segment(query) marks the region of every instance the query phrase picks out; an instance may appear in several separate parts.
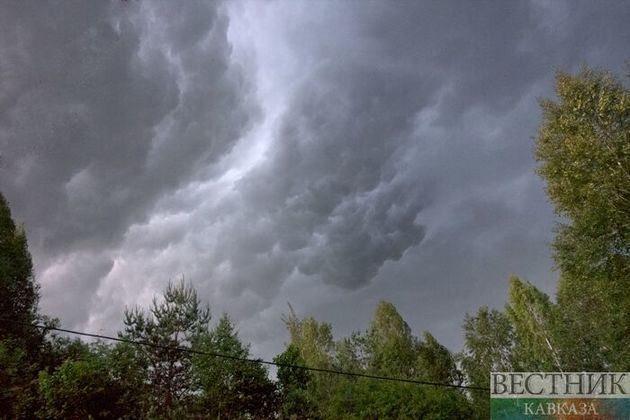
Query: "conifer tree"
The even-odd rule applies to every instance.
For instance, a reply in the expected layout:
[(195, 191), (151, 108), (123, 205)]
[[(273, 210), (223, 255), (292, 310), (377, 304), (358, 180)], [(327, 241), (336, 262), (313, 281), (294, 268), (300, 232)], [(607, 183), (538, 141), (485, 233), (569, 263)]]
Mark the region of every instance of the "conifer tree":
[(33, 324), (40, 320), (38, 313), (39, 288), (34, 279), (31, 259), (24, 229), (14, 224), (8, 203), (0, 192), (0, 412), (15, 418), (33, 415), (36, 408), (36, 393), (35, 378), (41, 362), (40, 353), (44, 335)]
[(24, 347), (25, 351), (32, 353), (39, 334), (36, 329), (31, 326), (37, 319), (37, 307), (39, 296), (39, 288), (34, 279), (31, 257), (27, 245), (27, 241), (24, 229), (15, 225), (7, 201), (0, 192), (0, 316), (2, 320), (0, 324), (0, 340), (12, 340), (20, 342)]
[(201, 304), (194, 288), (185, 284), (183, 280), (177, 284), (170, 282), (163, 294), (162, 301), (155, 298), (149, 313), (137, 308), (125, 311), (124, 325), (126, 329), (118, 335), (125, 339), (149, 343), (153, 346), (133, 346), (126, 349), (132, 353), (133, 364), (126, 366), (134, 371), (128, 374), (143, 375), (150, 389), (149, 408), (152, 413), (173, 417), (186, 410), (186, 406), (195, 391), (190, 352), (180, 351), (176, 348), (191, 348), (208, 330), (210, 315), (209, 308)]

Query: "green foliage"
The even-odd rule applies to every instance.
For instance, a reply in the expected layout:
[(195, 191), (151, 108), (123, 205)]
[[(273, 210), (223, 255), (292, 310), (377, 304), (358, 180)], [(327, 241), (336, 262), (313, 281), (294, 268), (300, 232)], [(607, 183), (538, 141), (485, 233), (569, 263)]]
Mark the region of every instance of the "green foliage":
[(282, 390), (283, 389), (292, 388), (305, 389), (310, 381), (312, 375), (308, 370), (292, 367), (295, 366), (306, 366), (304, 361), (297, 346), (293, 344), (290, 344), (285, 351), (277, 356), (273, 359), (274, 363), (279, 364), (277, 374), (278, 382)]
[(556, 92), (560, 101), (546, 100), (542, 102), (543, 122), (539, 132), (537, 144), (537, 157), (540, 162), (539, 172), (547, 183), (547, 191), (559, 214), (566, 217), (569, 223), (560, 226), (555, 242), (556, 258), (560, 267), (564, 272), (576, 276), (593, 276), (606, 275), (611, 279), (627, 279), (630, 274), (630, 92), (609, 73), (585, 68), (576, 77), (560, 72), (556, 77)]
[(34, 379), (37, 373), (37, 366), (29, 361), (23, 345), (19, 341), (11, 340), (2, 340), (0, 343), (0, 418), (28, 418), (32, 416), (37, 408), (37, 400), (36, 402), (37, 391), (34, 387)]
[[(119, 334), (122, 338), (149, 343), (154, 346), (137, 346), (125, 349), (134, 363), (126, 367), (133, 368), (132, 374), (141, 376), (149, 385), (151, 389), (150, 411), (164, 415), (175, 415), (186, 405), (194, 390), (194, 383), (190, 353), (180, 351), (173, 348), (191, 348), (207, 331), (210, 314), (208, 307), (202, 307), (195, 290), (182, 281), (176, 285), (169, 283), (160, 302), (155, 298), (149, 313), (145, 313), (137, 308), (133, 310), (126, 310), (124, 319), (125, 331)], [(143, 370), (138, 372), (134, 365)]]
[(542, 102), (543, 118), (537, 141), (537, 157), (540, 162), (539, 172), (547, 183), (547, 190), (559, 214), (565, 218), (565, 223), (559, 225), (554, 243), (554, 256), (561, 273), (557, 299), (559, 308), (561, 345), (568, 349), (565, 363), (571, 370), (630, 370), (630, 247), (630, 91), (610, 73), (585, 68), (575, 76), (559, 72), (556, 78), (557, 101), (546, 100)]
[(119, 418), (128, 413), (128, 408), (122, 402), (124, 391), (119, 383), (110, 374), (105, 359), (94, 351), (83, 360), (67, 360), (53, 372), (41, 371), (39, 375), (39, 391), (44, 404), (37, 415), (42, 418), (57, 419), (112, 418)]
[(605, 280), (594, 278), (590, 281), (581, 280), (564, 273), (561, 276), (558, 292), (558, 304), (560, 312), (559, 332), (562, 345), (566, 350), (564, 362), (567, 370), (611, 371), (625, 371), (630, 369), (630, 298), (625, 280)]
[(450, 389), (426, 387), (414, 384), (406, 384), (361, 378), (354, 380), (344, 381), (344, 387), (339, 387), (330, 401), (326, 418), (369, 419), (471, 419), (473, 415), (471, 408), (465, 397), (461, 392)]
[(122, 393), (119, 398), (120, 404), (126, 407), (126, 415), (131, 418), (141, 418), (143, 414), (150, 413), (153, 408), (154, 410), (151, 386), (147, 378), (148, 365), (147, 358), (141, 357), (136, 346), (128, 343), (119, 343), (103, 352), (106, 365), (111, 376), (121, 389)]
[[(462, 376), (451, 353), (427, 332), (421, 341), (413, 335), (409, 326), (391, 303), (382, 301), (378, 305), (368, 330), (363, 334), (357, 332), (336, 342), (332, 349), (332, 331), (329, 324), (320, 323), (311, 318), (299, 320), (293, 311), (287, 322), (292, 341), (280, 360), (290, 360), (299, 364), (303, 360), (303, 354), (318, 356), (312, 360), (324, 360), (334, 368), (343, 371), (454, 384), (462, 382)], [(290, 400), (290, 407), (296, 411), (284, 411), (289, 416), (316, 418), (471, 418), (472, 410), (467, 397), (457, 390), (449, 388), (428, 388), (422, 385), (313, 373), (311, 378), (293, 381), (301, 385), (288, 386), (292, 383), (290, 374), (296, 374), (296, 370), (278, 370), (281, 391), (294, 388), (300, 391), (296, 400)], [(313, 403), (316, 411), (300, 412), (297, 401), (308, 404)], [(301, 346), (306, 346), (307, 352), (303, 352)]]
[(36, 400), (34, 383), (42, 357), (42, 348), (44, 336), (33, 324), (41, 319), (37, 310), (39, 295), (39, 288), (34, 279), (31, 259), (24, 229), (15, 225), (7, 202), (0, 192), (0, 413), (14, 418), (31, 417), (36, 409)]
[(38, 293), (24, 231), (13, 223), (7, 202), (0, 193), (0, 411), (7, 418), (204, 418), (392, 418), (451, 419), (488, 418), (490, 394), (484, 390), (461, 391), (454, 389), (309, 372), (294, 365), (488, 388), (490, 371), (630, 370), (630, 95), (628, 89), (609, 73), (585, 68), (578, 75), (556, 74), (557, 100), (542, 100), (543, 120), (538, 134), (536, 156), (540, 163), (539, 174), (546, 180), (548, 193), (563, 221), (557, 228), (553, 255), (561, 273), (556, 302), (530, 284), (512, 276), (505, 312), (482, 307), (474, 316), (467, 315), (464, 322), (465, 348), (457, 358), (428, 332), (417, 338), (392, 303), (380, 301), (368, 329), (334, 341), (331, 325), (311, 318), (299, 319), (293, 310), (284, 318), (291, 340), (285, 351), (273, 359), (279, 364), (276, 384), (270, 380), (266, 368), (259, 362), (239, 360), (249, 357), (249, 347), (241, 342), (227, 314), (210, 330), (210, 309), (201, 305), (194, 289), (182, 283), (168, 285), (161, 300), (155, 299), (148, 313), (139, 309), (125, 310), (123, 338), (153, 345), (145, 347), (128, 343), (88, 345), (80, 341), (43, 333), (29, 325), (37, 321), (58, 325), (37, 313)]
[(290, 314), (284, 317), (284, 321), (290, 334), (291, 342), (300, 350), (300, 354), (304, 361), (310, 366), (321, 368), (330, 368), (332, 361), (332, 353), (334, 349), (334, 343), (332, 333), (332, 326), (327, 323), (321, 323), (312, 318), (299, 319), (291, 307)]
[[(515, 277), (511, 279), (506, 314), (481, 308), (476, 317), (467, 316), (464, 324), (466, 344), (462, 365), (470, 384), (488, 387), (489, 372), (505, 370), (581, 371), (626, 370), (630, 368), (630, 219), (630, 92), (609, 73), (585, 68), (575, 76), (560, 72), (556, 77), (557, 101), (542, 100), (543, 121), (538, 134), (536, 156), (540, 163), (539, 172), (547, 183), (547, 191), (563, 221), (557, 228), (554, 244), (554, 258), (561, 273), (556, 304), (533, 286)], [(472, 392), (478, 416), (482, 417), (488, 414), (488, 400), (484, 392)]]
[(517, 277), (513, 276), (510, 281), (509, 300), (506, 311), (515, 331), (516, 343), (513, 353), (514, 369), (521, 371), (562, 371), (561, 350), (558, 345), (557, 333), (558, 329), (556, 307), (550, 300), (548, 296), (536, 289), (533, 285), (520, 281)]
[(358, 332), (353, 332), (350, 337), (344, 337), (335, 343), (335, 351), (334, 366), (338, 369), (349, 372), (361, 372), (367, 370), (368, 360), (367, 342), (366, 337)]
[[(311, 317), (299, 319), (291, 307), (290, 314), (284, 317), (284, 321), (290, 334), (291, 344), (295, 345), (299, 350), (300, 356), (306, 365), (312, 367), (329, 369), (333, 366), (334, 344), (332, 333), (332, 327), (329, 323), (319, 322)], [(321, 412), (326, 409), (326, 405), (332, 394), (337, 378), (329, 374), (321, 373), (313, 376), (307, 391), (307, 399), (314, 402), (317, 406), (315, 408), (315, 412)]]
[(381, 301), (377, 306), (374, 316), (366, 335), (366, 342), (368, 357), (368, 371), (375, 374), (381, 374), (404, 378), (409, 378), (415, 376), (414, 366), (417, 358), (416, 339), (411, 332), (410, 328), (390, 302)]
[(307, 390), (312, 379), (311, 373), (305, 369), (295, 368), (290, 366), (305, 366), (305, 362), (301, 356), (299, 348), (295, 344), (290, 344), (284, 352), (278, 355), (273, 359), (274, 363), (279, 364), (277, 372), (277, 382), (280, 395), (279, 408), (279, 413), (282, 418), (310, 418), (315, 417), (313, 403), (309, 400), (309, 396)]
[[(194, 354), (193, 359), (193, 372), (201, 393), (201, 403), (203, 415), (221, 418), (270, 418), (276, 410), (276, 391), (275, 386), (268, 378), (267, 370), (259, 363), (213, 356), (206, 354)], [(195, 345), (195, 349), (204, 353), (225, 355), (240, 359), (249, 358), (249, 347), (242, 344), (229, 318), (225, 314), (213, 330), (208, 334), (201, 336)]]
[(35, 328), (27, 326), (37, 319), (38, 287), (34, 280), (30, 253), (28, 252), (26, 236), (24, 230), (16, 226), (11, 217), (11, 213), (7, 202), (2, 194), (0, 194), (0, 312), (2, 319), (0, 323), (0, 339), (6, 339), (11, 338), (23, 341), (28, 351), (32, 351), (30, 347), (33, 337), (38, 338), (39, 334)]
[(436, 340), (429, 332), (424, 332), (423, 340), (418, 343), (417, 370), (418, 374), (423, 380), (438, 383), (461, 384), (463, 380), (463, 375), (457, 367), (455, 359), (450, 351)]
[[(461, 363), (463, 371), (465, 372), (468, 384), (477, 387), (489, 387), (490, 371), (511, 371), (513, 364), (514, 331), (509, 319), (505, 314), (496, 310), (491, 310), (484, 306), (479, 309), (476, 316), (465, 315), (464, 330), (465, 345)], [(487, 418), (489, 411), (489, 392), (482, 390), (473, 390), (471, 393), (474, 403), (476, 414), (479, 418)]]

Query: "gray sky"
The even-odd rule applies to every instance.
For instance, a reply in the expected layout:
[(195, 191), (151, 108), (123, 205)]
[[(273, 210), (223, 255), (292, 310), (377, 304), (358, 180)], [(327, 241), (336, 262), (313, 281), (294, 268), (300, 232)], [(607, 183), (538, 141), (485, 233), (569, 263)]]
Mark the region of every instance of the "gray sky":
[(366, 327), (380, 298), (393, 302), (417, 335), (427, 329), (451, 349), (460, 350), (462, 317), (482, 305), (504, 306), (508, 276), (515, 273), (553, 294), (556, 278), (549, 255), (554, 217), (541, 180), (534, 174), (533, 141), (540, 119), (537, 99), (552, 96), (554, 69), (574, 71), (585, 63), (625, 74), (630, 42), (630, 4), (625, 1), (417, 1), (413, 2), (327, 1), (142, 1), (80, 2), (6, 1), (0, 7), (0, 189), (10, 201), (15, 218), (26, 226), (41, 291), (41, 311), (60, 318), (65, 327), (110, 333), (119, 329), (124, 306), (147, 305), (169, 280), (185, 276), (210, 304), (215, 318), (227, 311), (256, 356), (270, 357), (282, 350), (287, 337), (281, 318), (289, 301), (298, 313), (331, 322), (337, 337)]

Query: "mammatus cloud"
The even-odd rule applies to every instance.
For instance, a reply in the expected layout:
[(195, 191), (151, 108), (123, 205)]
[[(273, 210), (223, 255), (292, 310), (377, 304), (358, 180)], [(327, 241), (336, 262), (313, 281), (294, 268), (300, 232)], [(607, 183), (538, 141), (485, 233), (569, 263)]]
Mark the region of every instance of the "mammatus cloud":
[(578, 3), (537, 1), (513, 3), (417, 2), (394, 8), (383, 2), (146, 2), (43, 3), (19, 2), (2, 5), (0, 16), (0, 188), (9, 199), (17, 219), (25, 222), (43, 292), (43, 308), (70, 326), (111, 331), (117, 328), (124, 305), (145, 304), (171, 279), (184, 275), (212, 305), (214, 314), (227, 309), (256, 350), (268, 354), (279, 351), (284, 337), (279, 317), (289, 299), (299, 309), (333, 322), (342, 332), (366, 326), (373, 304), (381, 298), (392, 300), (417, 330), (430, 329), (448, 345), (457, 346), (462, 315), (482, 304), (503, 305), (505, 280), (512, 271), (525, 276), (548, 292), (554, 290), (547, 247), (553, 218), (530, 157), (538, 118), (537, 97), (551, 95), (553, 68), (574, 69), (585, 62), (618, 70), (627, 57), (629, 8), (624, 2)]
[(248, 87), (238, 69), (230, 68), (230, 46), (226, 38), (227, 18), (214, 3), (190, 2), (184, 9), (165, 2), (142, 2), (138, 4), (119, 2), (100, 2), (96, 4), (62, 5), (52, 3), (21, 2), (3, 7), (3, 66), (2, 149), (6, 158), (4, 172), (16, 176), (3, 182), (15, 206), (23, 209), (33, 237), (51, 253), (61, 253), (82, 243), (98, 245), (118, 240), (131, 223), (144, 220), (153, 203), (164, 193), (189, 181), (195, 173), (227, 152), (250, 123), (253, 104), (248, 103)]
[[(92, 4), (61, 5), (52, 3), (19, 2), (3, 6), (2, 21), (2, 135), (0, 145), (4, 155), (2, 187), (28, 228), (31, 242), (37, 256), (53, 260), (50, 265), (39, 262), (51, 276), (69, 264), (68, 271), (75, 272), (49, 289), (63, 288), (70, 298), (84, 299), (96, 291), (105, 273), (99, 268), (113, 265), (112, 255), (105, 250), (117, 247), (130, 226), (148, 219), (154, 204), (159, 198), (196, 178), (196, 174), (217, 161), (231, 149), (256, 116), (256, 104), (250, 100), (250, 88), (241, 71), (230, 63), (231, 48), (226, 37), (228, 18), (215, 2), (188, 2), (185, 8), (166, 2), (100, 2)], [(74, 322), (85, 317), (86, 312), (73, 312)], [(69, 260), (88, 265), (78, 270)], [(76, 255), (86, 252), (92, 255), (87, 260)]]

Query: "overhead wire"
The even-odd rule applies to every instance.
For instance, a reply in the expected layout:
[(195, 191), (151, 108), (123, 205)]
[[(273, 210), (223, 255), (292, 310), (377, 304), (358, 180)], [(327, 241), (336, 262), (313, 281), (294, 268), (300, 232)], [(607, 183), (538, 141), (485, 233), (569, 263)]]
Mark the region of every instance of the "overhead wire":
[(183, 352), (251, 363), (258, 363), (272, 366), (305, 370), (309, 371), (353, 377), (357, 377), (378, 380), (448, 388), (490, 391), (489, 388), (477, 386), (436, 382), (376, 375), (308, 366), (289, 364), (259, 359), (249, 358), (220, 353), (198, 350), (191, 348), (161, 345), (161, 344), (144, 341), (133, 340), (121, 337), (116, 337), (73, 330), (51, 326), (35, 324), (28, 324), (33, 327), (44, 330), (49, 330), (98, 339), (156, 348), (169, 351)]

